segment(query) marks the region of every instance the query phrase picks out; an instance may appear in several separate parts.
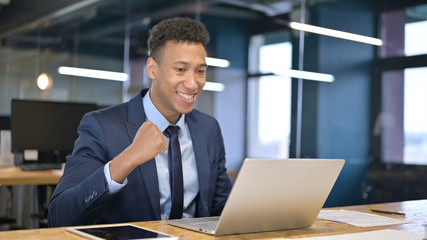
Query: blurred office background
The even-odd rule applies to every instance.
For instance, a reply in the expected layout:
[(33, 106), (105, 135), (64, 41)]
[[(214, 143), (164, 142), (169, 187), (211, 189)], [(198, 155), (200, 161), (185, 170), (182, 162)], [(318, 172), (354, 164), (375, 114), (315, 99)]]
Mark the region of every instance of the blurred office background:
[[(148, 55), (146, 42), (149, 29), (163, 18), (184, 16), (199, 20), (206, 25), (211, 35), (211, 41), (207, 47), (208, 56), (228, 61), (228, 66), (212, 66), (208, 68), (207, 79), (215, 88), (205, 90), (199, 100), (196, 108), (217, 118), (221, 125), (225, 143), (228, 169), (232, 177), (237, 174), (244, 157), (273, 158), (344, 158), (346, 164), (324, 206), (337, 206), (427, 198), (427, 111), (426, 105), (427, 72), (427, 0), (222, 0), (56, 0), (0, 0), (0, 114), (6, 123), (11, 114), (11, 100), (15, 98), (55, 101), (94, 103), (103, 107), (120, 103), (129, 99), (142, 89), (150, 86), (150, 81), (144, 71), (144, 65)], [(380, 46), (295, 30), (290, 28), (289, 22), (304, 22), (308, 24), (380, 39)], [(58, 67), (73, 67), (126, 73), (128, 77), (125, 81), (108, 80), (59, 74)], [(288, 76), (289, 69), (333, 75), (326, 81), (311, 80)], [(37, 85), (37, 79), (43, 73), (47, 75), (45, 87)], [(6, 204), (2, 193), (0, 214), (4, 214)]]

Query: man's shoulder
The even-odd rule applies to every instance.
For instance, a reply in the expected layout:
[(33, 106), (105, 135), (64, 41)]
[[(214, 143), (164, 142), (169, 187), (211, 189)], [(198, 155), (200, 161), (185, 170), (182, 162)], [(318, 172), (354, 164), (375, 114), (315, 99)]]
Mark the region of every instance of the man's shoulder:
[(118, 114), (127, 112), (128, 108), (127, 105), (128, 107), (129, 102), (125, 102), (125, 103), (118, 104), (99, 109), (90, 113), (91, 114), (97, 117), (112, 116), (117, 116)]
[(200, 111), (196, 109), (193, 109), (190, 113), (186, 114), (190, 117), (192, 117), (198, 119), (203, 119), (216, 121), (216, 119), (212, 116)]
[(95, 117), (98, 118), (105, 118), (103, 117), (112, 118), (123, 118), (123, 116), (127, 116), (130, 110), (131, 111), (137, 109), (142, 109), (142, 105), (141, 94), (145, 94), (144, 90), (137, 95), (132, 98), (128, 101), (109, 106), (90, 113)]
[(204, 125), (211, 126), (219, 126), (218, 123), (218, 121), (212, 116), (195, 109), (194, 109), (188, 114), (187, 115), (187, 119), (194, 122), (198, 122)]

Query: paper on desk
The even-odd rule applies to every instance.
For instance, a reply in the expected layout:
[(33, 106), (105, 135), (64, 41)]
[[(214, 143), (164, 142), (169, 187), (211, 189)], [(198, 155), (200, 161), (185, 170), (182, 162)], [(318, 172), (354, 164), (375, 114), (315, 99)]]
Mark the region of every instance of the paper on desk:
[(344, 234), (329, 236), (314, 237), (304, 238), (300, 238), (300, 240), (368, 240), (366, 239), (373, 240), (419, 240), (424, 236), (413, 233), (398, 230), (390, 229), (384, 229), (382, 230), (370, 231), (358, 233)]
[(400, 224), (406, 223), (410, 222), (405, 220), (387, 217), (381, 216), (374, 214), (365, 213), (361, 212), (345, 210), (341, 209), (342, 210), (321, 210), (318, 216), (318, 218), (349, 224), (360, 227), (364, 227), (381, 226), (385, 225)]

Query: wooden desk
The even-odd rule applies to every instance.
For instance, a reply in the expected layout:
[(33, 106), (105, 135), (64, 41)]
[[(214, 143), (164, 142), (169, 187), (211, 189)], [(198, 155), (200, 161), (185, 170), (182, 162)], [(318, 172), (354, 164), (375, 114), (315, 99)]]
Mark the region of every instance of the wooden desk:
[[(50, 198), (53, 189), (52, 185), (56, 185), (63, 174), (55, 171), (23, 171), (19, 168), (15, 167), (16, 168), (0, 168), (0, 186), (6, 186), (8, 190), (8, 206), (12, 206), (14, 199), (14, 192), (13, 187), (19, 185), (31, 185), (38, 186), (33, 196), (27, 192), (26, 197), (31, 197), (32, 206), (33, 210), (29, 213), (25, 212), (19, 214), (26, 214), (39, 216), (43, 216), (47, 213), (47, 204)], [(31, 218), (29, 226), (22, 226), (27, 227), (35, 228), (40, 226), (40, 218)], [(9, 218), (19, 219), (24, 215), (17, 215), (17, 213), (13, 214), (12, 209), (8, 207), (6, 211)], [(23, 210), (23, 201), (21, 200), (18, 204)], [(44, 215), (40, 215), (42, 212)]]
[(0, 168), (0, 186), (28, 185), (56, 185), (61, 177), (62, 174), (55, 173), (48, 171), (23, 171), (19, 168)]
[[(232, 235), (216, 237), (167, 225), (165, 221), (139, 222), (132, 224), (177, 236), (181, 239), (239, 239), (243, 240), (248, 239), (258, 239), (281, 238), (290, 237), (295, 238), (332, 235), (348, 233), (353, 233), (373, 230), (386, 229), (397, 229), (424, 235), (424, 230), (423, 223), (426, 223), (427, 217), (427, 200), (412, 201), (355, 206), (332, 208), (333, 209), (342, 209), (367, 212), (372, 208), (393, 211), (406, 212), (405, 219), (411, 221), (411, 223), (395, 225), (391, 225), (378, 227), (356, 227), (351, 225), (319, 219), (317, 219), (311, 228), (258, 233)], [(47, 229), (23, 230), (0, 232), (0, 239), (12, 239), (16, 238), (27, 239), (41, 239), (45, 240), (52, 239), (85, 239), (66, 231), (66, 228), (49, 228)], [(386, 215), (390, 217), (397, 217), (393, 215)]]

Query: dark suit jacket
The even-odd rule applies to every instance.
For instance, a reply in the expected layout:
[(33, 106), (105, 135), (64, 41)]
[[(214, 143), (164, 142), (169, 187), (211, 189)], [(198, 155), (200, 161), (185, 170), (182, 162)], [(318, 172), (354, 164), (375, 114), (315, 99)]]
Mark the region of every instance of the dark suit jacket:
[[(68, 157), (64, 173), (53, 194), (49, 206), (48, 213), (49, 227), (63, 226), (155, 220), (160, 220), (160, 199), (156, 163), (153, 159), (137, 167), (128, 177), (128, 183), (121, 191), (115, 194), (109, 193), (104, 175), (104, 165), (130, 145), (138, 129), (146, 119), (142, 103), (142, 97), (148, 90), (144, 90), (128, 102), (110, 108), (89, 113), (84, 116), (78, 129), (79, 137), (76, 141), (72, 155)], [(231, 188), (230, 181), (226, 173), (224, 145), (219, 125), (214, 118), (195, 110), (186, 115), (186, 120), (192, 138), (198, 173), (200, 190), (197, 198), (196, 217), (220, 215)]]

